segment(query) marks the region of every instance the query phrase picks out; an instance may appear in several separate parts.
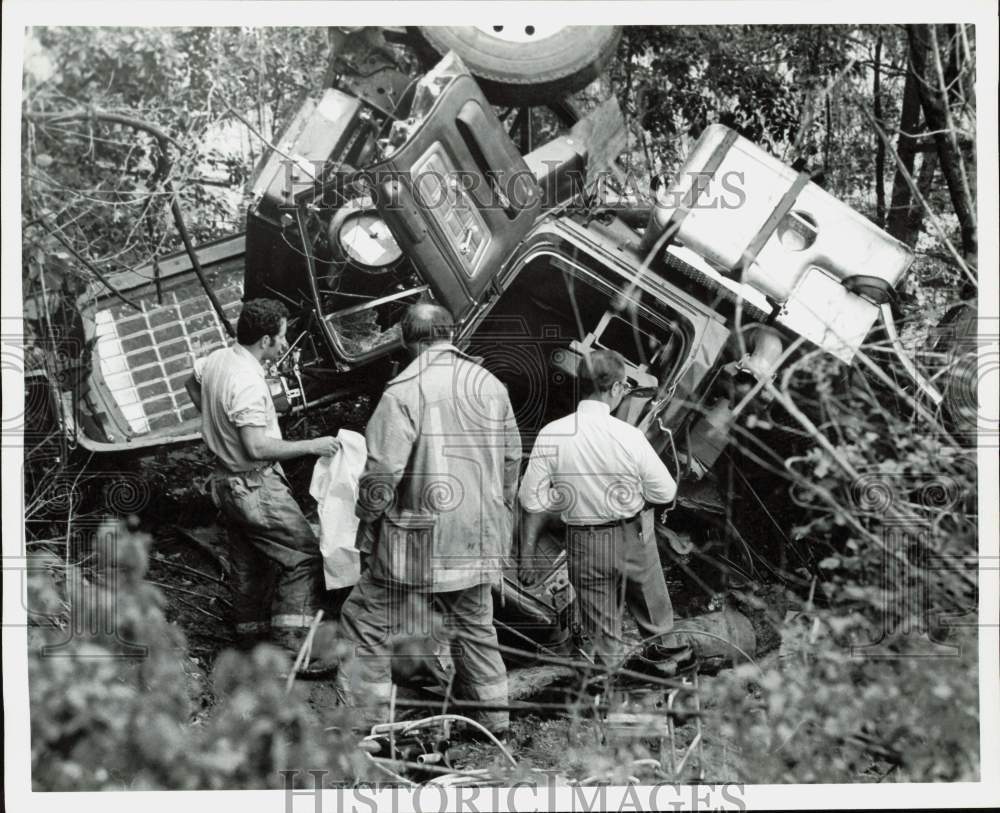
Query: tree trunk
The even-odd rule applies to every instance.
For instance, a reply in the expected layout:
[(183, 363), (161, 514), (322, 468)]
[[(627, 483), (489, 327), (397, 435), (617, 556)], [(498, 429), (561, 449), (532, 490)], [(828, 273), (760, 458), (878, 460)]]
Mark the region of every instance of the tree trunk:
[[(876, 154), (875, 160), (876, 225), (883, 227), (885, 220), (885, 194), (884, 183), (885, 161), (885, 145), (883, 140), (876, 132), (875, 137)], [(881, 95), (881, 59), (883, 40), (880, 34), (875, 47), (873, 78), (873, 111), (875, 119), (883, 130)]]
[[(945, 78), (953, 110), (958, 109), (960, 120), (965, 118), (967, 108), (972, 102), (971, 95), (971, 71), (965, 69), (961, 38), (962, 34), (955, 25), (947, 25), (948, 39), (952, 43), (949, 60), (945, 68)], [(976, 160), (975, 139), (958, 137), (961, 161), (972, 170), (966, 176), (966, 187), (970, 192), (974, 207), (977, 196), (975, 164)]]
[[(912, 176), (917, 145), (916, 133), (920, 125), (920, 100), (919, 85), (921, 80), (914, 70), (913, 47), (912, 42), (904, 86), (903, 97), (896, 151), (905, 170)], [(912, 195), (901, 168), (897, 166), (893, 182), (892, 193), (886, 230), (893, 236), (912, 247), (916, 238), (916, 234), (909, 235), (908, 223), (911, 218)]]
[[(925, 200), (929, 198), (938, 165), (938, 159), (936, 151), (924, 151), (916, 181), (918, 190)], [(923, 226), (924, 210), (922, 206), (916, 205), (910, 207), (906, 223), (904, 236), (896, 236), (911, 246), (915, 245)]]
[(959, 222), (963, 254), (967, 259), (975, 261), (978, 247), (975, 214), (975, 204), (963, 179), (964, 170), (962, 156), (950, 131), (946, 107), (948, 100), (942, 92), (938, 78), (933, 70), (928, 69), (928, 44), (930, 40), (929, 27), (925, 25), (907, 25), (912, 65), (915, 73), (924, 80), (919, 83), (921, 106), (929, 129), (934, 135), (940, 165), (947, 184), (952, 204)]
[(339, 56), (346, 38), (346, 34), (337, 27), (329, 26), (327, 29), (327, 38), (329, 49), (326, 65), (322, 82), (322, 88), (328, 88), (333, 86), (338, 73), (338, 67), (337, 60)]
[(824, 149), (824, 173), (831, 174), (832, 162), (832, 112), (831, 107), (830, 94), (826, 94), (825, 101), (825, 121), (826, 129)]

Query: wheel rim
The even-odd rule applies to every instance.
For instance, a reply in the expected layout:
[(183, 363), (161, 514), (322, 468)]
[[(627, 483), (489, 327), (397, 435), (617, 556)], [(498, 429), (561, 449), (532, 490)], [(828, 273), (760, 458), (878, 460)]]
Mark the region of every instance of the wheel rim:
[(492, 39), (512, 43), (527, 43), (540, 41), (554, 36), (563, 30), (565, 26), (541, 25), (499, 25), (497, 26), (476, 26), (476, 29)]

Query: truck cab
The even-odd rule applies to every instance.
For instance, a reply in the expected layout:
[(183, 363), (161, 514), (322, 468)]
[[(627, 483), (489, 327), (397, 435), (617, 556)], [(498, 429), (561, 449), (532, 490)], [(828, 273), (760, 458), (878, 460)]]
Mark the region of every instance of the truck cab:
[[(578, 364), (593, 349), (610, 348), (624, 356), (632, 388), (616, 415), (642, 429), (679, 484), (678, 502), (706, 511), (721, 508), (711, 496), (712, 469), (727, 443), (737, 401), (796, 352), (824, 352), (849, 363), (913, 259), (907, 249), (811, 182), (724, 126), (707, 127), (673, 184), (659, 189), (652, 204), (609, 205), (593, 193), (621, 150), (624, 124), (614, 101), (605, 102), (555, 139), (522, 155), (480, 86), (457, 55), (450, 52), (419, 78), (386, 68), (365, 86), (348, 80), (306, 100), (254, 173), (245, 233), (195, 249), (229, 320), (243, 298), (274, 297), (288, 305), (290, 350), (269, 379), (279, 412), (297, 413), (365, 392), (375, 399), (405, 358), (398, 323), (410, 303), (435, 300), (452, 311), (458, 341), (508, 386), (527, 454), (540, 427), (576, 408)], [(198, 438), (199, 420), (182, 387), (192, 361), (227, 341), (223, 326), (191, 278), (192, 258), (179, 254), (114, 280), (119, 290), (141, 303), (136, 314), (101, 291), (89, 291), (82, 306), (91, 353), (81, 397), (62, 391), (65, 420), (81, 444), (95, 451), (149, 447)], [(511, 601), (550, 630), (571, 599), (555, 535), (550, 535), (551, 574), (530, 590), (509, 579)]]

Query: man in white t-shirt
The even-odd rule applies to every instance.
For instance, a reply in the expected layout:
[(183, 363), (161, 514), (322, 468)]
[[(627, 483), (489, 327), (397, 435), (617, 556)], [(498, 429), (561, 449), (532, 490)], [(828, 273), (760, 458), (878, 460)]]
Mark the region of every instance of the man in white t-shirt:
[(291, 493), (279, 461), (308, 454), (333, 455), (339, 448), (338, 440), (329, 436), (297, 441), (283, 440), (263, 364), (279, 359), (289, 347), (285, 338), (288, 313), (283, 303), (260, 298), (246, 302), (237, 323), (237, 342), (197, 361), (192, 379), (187, 384), (188, 392), (202, 413), (202, 436), (217, 462), (211, 481), (212, 498), (225, 517), (232, 550), (235, 625), (238, 638), (247, 643), (267, 633), (272, 640), (290, 650), (297, 650), (322, 599), (324, 584), (319, 546), (315, 535)]
[(548, 517), (557, 513), (565, 524), (569, 578), (577, 594), (582, 628), (591, 640), (597, 659), (607, 666), (620, 666), (626, 654), (622, 634), (623, 606), (627, 605), (638, 625), (649, 658), (666, 663), (691, 654), (682, 647), (672, 651), (660, 643), (673, 626), (673, 612), (653, 534), (640, 518), (646, 506), (669, 503), (677, 493), (675, 481), (640, 429), (611, 415), (628, 391), (625, 362), (616, 351), (594, 351), (581, 361), (579, 375), (583, 397), (576, 412), (548, 424), (538, 434), (518, 495), (527, 515), (522, 532), (520, 556), (522, 582), (534, 581), (532, 562), (538, 536)]

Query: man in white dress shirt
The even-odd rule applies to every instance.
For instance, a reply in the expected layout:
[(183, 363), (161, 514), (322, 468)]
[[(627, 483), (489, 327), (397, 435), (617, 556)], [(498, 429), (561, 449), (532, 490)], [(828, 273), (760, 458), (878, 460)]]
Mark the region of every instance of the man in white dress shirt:
[(645, 506), (669, 503), (675, 496), (677, 484), (640, 429), (611, 415), (628, 391), (625, 362), (616, 351), (595, 351), (581, 361), (579, 376), (583, 396), (576, 412), (546, 425), (538, 435), (518, 495), (527, 514), (522, 533), (520, 556), (521, 580), (529, 584), (535, 579), (531, 564), (538, 536), (550, 515), (557, 513), (565, 524), (569, 577), (577, 594), (582, 628), (590, 639), (598, 661), (609, 666), (620, 666), (626, 655), (622, 634), (623, 606), (627, 605), (645, 642), (653, 644), (645, 651), (652, 660), (676, 663), (675, 656), (690, 653), (666, 648), (659, 642), (673, 628), (673, 612), (652, 530), (644, 531), (641, 516)]

